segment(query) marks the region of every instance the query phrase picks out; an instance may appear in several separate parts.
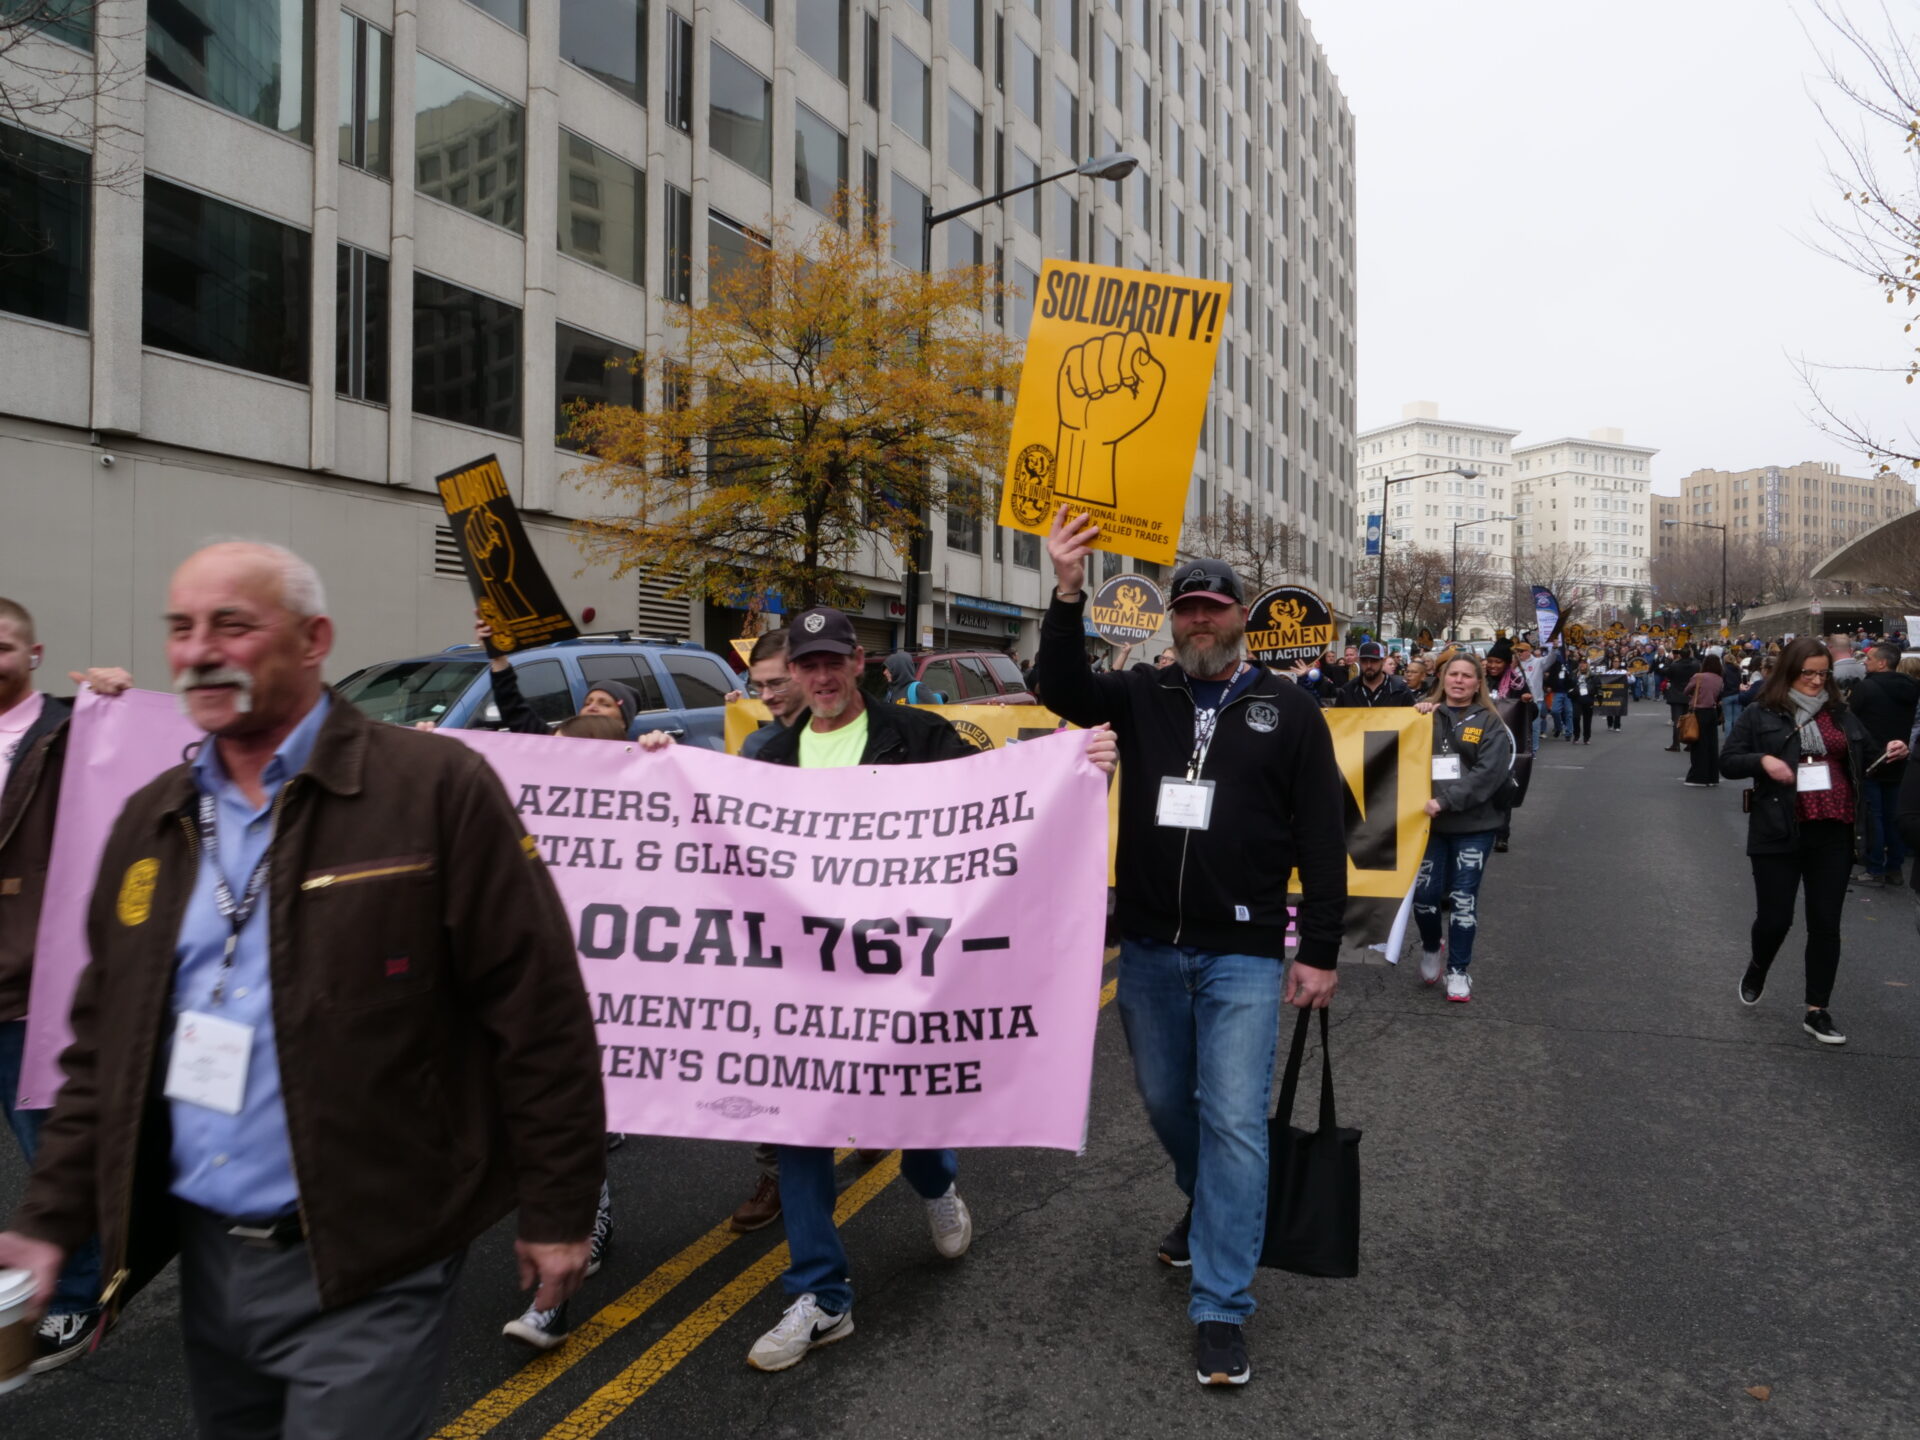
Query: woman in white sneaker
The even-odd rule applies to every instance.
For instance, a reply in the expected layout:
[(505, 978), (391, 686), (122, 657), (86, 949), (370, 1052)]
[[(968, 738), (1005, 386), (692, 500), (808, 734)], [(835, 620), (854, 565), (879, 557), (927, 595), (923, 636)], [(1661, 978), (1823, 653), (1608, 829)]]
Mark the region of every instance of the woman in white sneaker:
[(1833, 662), (1825, 645), (1814, 636), (1790, 642), (1755, 699), (1740, 713), (1719, 764), (1726, 778), (1753, 781), (1746, 844), (1756, 890), (1756, 914), (1751, 931), (1751, 958), (1738, 988), (1742, 1002), (1750, 1006), (1761, 999), (1769, 968), (1792, 927), (1796, 893), (1804, 887), (1807, 929), (1804, 1029), (1819, 1043), (1838, 1046), (1846, 1041), (1827, 1012), (1840, 958), (1840, 920), (1852, 863), (1855, 830), (1863, 821), (1868, 767), (1906, 758), (1908, 744), (1895, 739), (1880, 747), (1848, 707), (1833, 676)]
[(1414, 895), (1414, 917), (1422, 939), (1421, 978), (1429, 986), (1439, 981), (1442, 965), (1442, 906), (1451, 913), (1446, 936), (1446, 996), (1460, 1004), (1471, 1000), (1470, 964), (1478, 920), (1477, 897), (1485, 867), (1511, 803), (1508, 783), (1516, 751), (1514, 738), (1495, 712), (1480, 660), (1467, 651), (1448, 657), (1440, 668), (1437, 692), (1415, 707), (1432, 715), (1434, 728), (1432, 797), (1424, 807), (1431, 818), (1429, 840), (1421, 865)]

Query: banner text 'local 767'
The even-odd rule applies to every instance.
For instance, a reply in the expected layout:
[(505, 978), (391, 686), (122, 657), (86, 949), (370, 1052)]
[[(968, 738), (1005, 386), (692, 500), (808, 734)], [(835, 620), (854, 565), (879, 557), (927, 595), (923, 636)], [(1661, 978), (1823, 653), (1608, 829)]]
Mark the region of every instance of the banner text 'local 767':
[(1095, 547), (1166, 564), (1175, 560), (1206, 400), (1231, 292), (1230, 283), (1048, 259), (1039, 278), (1016, 403), (999, 520), (1004, 525), (1044, 534), (1058, 505), (1093, 515), (1102, 529)]

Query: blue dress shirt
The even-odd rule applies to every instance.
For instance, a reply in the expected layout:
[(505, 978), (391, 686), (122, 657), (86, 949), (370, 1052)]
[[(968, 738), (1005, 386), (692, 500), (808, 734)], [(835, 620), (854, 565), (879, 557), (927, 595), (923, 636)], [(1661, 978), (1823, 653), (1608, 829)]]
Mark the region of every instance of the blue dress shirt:
[[(211, 1002), (231, 928), (216, 904), (214, 870), (203, 845), (197, 876), (177, 940), (173, 1003), (175, 1013), (194, 1010), (252, 1027), (251, 1052), (241, 1108), (234, 1116), (184, 1101), (171, 1101), (173, 1195), (221, 1215), (254, 1219), (290, 1214), (298, 1204), (275, 1042), (269, 963), (269, 916), (272, 876), (240, 933), (221, 1004)], [(331, 701), (326, 693), (280, 746), (262, 773), (265, 801), (257, 810), (226, 774), (210, 736), (192, 764), (196, 788), (215, 799), (220, 867), (236, 900), (243, 899), (248, 880), (271, 840), (273, 805), (283, 785), (305, 767)]]

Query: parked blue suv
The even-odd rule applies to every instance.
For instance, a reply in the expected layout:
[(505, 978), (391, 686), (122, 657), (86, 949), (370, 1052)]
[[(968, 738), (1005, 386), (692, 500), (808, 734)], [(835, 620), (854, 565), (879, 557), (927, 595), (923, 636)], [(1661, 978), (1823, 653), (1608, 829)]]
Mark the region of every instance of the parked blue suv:
[[(685, 743), (724, 752), (724, 695), (738, 686), (734, 675), (716, 655), (689, 642), (635, 639), (624, 633), (588, 636), (530, 649), (510, 657), (521, 692), (538, 717), (551, 726), (577, 713), (590, 687), (609, 680), (629, 686), (639, 698), (639, 710), (628, 737), (661, 729)], [(334, 691), (375, 720), (405, 725), (431, 720), (438, 729), (500, 729), (501, 719), (493, 698), (488, 658), (479, 644), (463, 644), (429, 656), (376, 663), (351, 674)]]

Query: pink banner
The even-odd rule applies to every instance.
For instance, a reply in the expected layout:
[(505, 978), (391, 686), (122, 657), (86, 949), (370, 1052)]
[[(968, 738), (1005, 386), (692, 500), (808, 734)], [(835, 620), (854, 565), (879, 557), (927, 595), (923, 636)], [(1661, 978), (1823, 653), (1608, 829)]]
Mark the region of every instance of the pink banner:
[(26, 1109), (50, 1108), (62, 1079), (56, 1062), (71, 1037), (68, 1016), (75, 987), (87, 959), (86, 914), (96, 871), (112, 826), (129, 796), (157, 775), (183, 760), (183, 751), (203, 736), (179, 711), (177, 698), (169, 694), (134, 690), (108, 701), (83, 688), (77, 697), (69, 731), (59, 807), (36, 946), (18, 1104)]
[[(938, 765), (805, 772), (682, 747), (649, 756), (626, 744), (460, 732), (498, 771), (564, 900), (596, 1017), (611, 1128), (622, 1132), (824, 1145), (1080, 1147), (1084, 1135), (1101, 968), (1107, 824), (1105, 781), (1085, 758), (1086, 733), (1068, 732)], [(61, 891), (77, 890), (61, 945), (36, 965), (28, 1076), (45, 1088), (71, 993), (92, 862), (120, 801), (94, 788), (69, 828), (70, 790), (55, 854)], [(121, 798), (180, 753), (171, 737), (135, 751), (118, 727), (77, 722), (68, 775), (114, 774)], [(119, 748), (105, 760), (92, 753), (101, 735)]]

